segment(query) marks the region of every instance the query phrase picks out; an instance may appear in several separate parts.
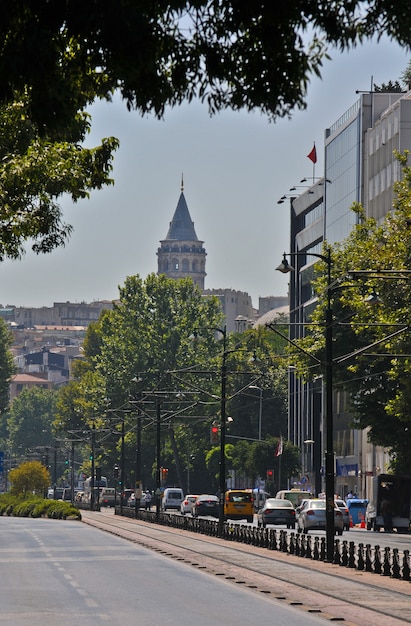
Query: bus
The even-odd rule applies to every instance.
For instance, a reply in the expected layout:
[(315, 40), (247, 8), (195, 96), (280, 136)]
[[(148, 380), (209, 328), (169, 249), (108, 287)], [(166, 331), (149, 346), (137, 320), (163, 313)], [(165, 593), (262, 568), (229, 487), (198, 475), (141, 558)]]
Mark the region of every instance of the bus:
[[(102, 489), (108, 486), (107, 478), (105, 476), (101, 476), (100, 480), (94, 479), (94, 488), (95, 496), (94, 501), (97, 502)], [(91, 486), (92, 478), (90, 477), (84, 481), (83, 490), (84, 488), (84, 494), (82, 498), (82, 502), (91, 503)]]

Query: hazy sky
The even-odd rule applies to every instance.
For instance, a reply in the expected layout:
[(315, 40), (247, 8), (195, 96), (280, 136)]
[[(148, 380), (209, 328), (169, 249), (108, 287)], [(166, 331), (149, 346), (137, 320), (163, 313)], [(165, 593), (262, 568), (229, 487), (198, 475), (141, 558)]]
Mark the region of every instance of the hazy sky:
[(203, 241), (207, 252), (205, 288), (230, 288), (250, 293), (256, 308), (259, 296), (287, 295), (287, 277), (275, 271), (283, 252), (289, 250), (289, 209), (287, 204), (277, 205), (278, 199), (304, 177), (312, 176), (312, 162), (306, 157), (316, 141), (318, 159), (315, 175), (322, 175), (324, 130), (339, 118), (358, 98), (355, 90), (370, 90), (372, 76), (376, 84), (399, 79), (410, 58), (398, 45), (386, 41), (363, 46), (350, 53), (331, 52), (332, 60), (325, 62), (322, 81), (314, 77), (309, 87), (307, 111), (293, 113), (293, 118), (271, 123), (260, 114), (225, 112), (210, 118), (206, 106), (196, 103), (169, 110), (162, 121), (129, 112), (119, 99), (112, 104), (98, 103), (92, 108), (93, 128), (89, 144), (94, 145), (103, 137), (115, 135), (121, 142), (115, 157), (113, 176), (116, 182), (114, 186), (92, 194), (91, 199), (73, 205), (68, 199), (63, 199), (64, 219), (75, 227), (67, 246), (48, 255), (36, 256), (29, 251), (21, 261), (5, 261), (0, 268), (0, 303), (21, 306), (49, 306), (58, 301), (78, 302), (116, 298), (126, 276), (138, 274), (144, 278), (157, 270), (157, 250), (160, 240), (165, 238), (179, 197), (181, 178), (184, 174), (184, 193), (198, 238)]

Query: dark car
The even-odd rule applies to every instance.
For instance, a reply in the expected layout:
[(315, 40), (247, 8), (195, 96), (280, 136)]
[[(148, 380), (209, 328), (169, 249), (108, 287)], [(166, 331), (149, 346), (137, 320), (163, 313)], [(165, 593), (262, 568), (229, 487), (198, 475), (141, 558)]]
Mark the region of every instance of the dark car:
[(285, 524), (289, 528), (295, 528), (296, 516), (295, 510), (293, 504), (287, 499), (268, 498), (264, 504), (263, 508), (257, 513), (257, 522), (258, 526), (262, 526), (265, 528), (267, 524), (271, 524), (275, 525), (280, 524)]
[(192, 517), (205, 516), (212, 516), (218, 518), (219, 516), (219, 500), (217, 496), (211, 495), (199, 495), (196, 500), (192, 507)]

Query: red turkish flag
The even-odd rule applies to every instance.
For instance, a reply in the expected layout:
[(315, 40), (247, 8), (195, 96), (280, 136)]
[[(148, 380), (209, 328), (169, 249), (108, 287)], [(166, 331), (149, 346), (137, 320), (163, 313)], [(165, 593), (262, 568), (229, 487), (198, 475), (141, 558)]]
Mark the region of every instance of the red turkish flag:
[(315, 143), (312, 149), (308, 155), (306, 156), (315, 164), (317, 161), (317, 155)]

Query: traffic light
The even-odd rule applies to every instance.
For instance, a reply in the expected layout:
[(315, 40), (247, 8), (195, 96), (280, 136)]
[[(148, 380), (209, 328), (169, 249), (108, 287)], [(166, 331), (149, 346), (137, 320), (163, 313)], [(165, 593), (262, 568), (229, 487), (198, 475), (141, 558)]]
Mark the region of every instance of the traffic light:
[(119, 478), (120, 469), (118, 464), (115, 464), (113, 468), (113, 475), (115, 480), (117, 481)]
[(219, 425), (215, 422), (211, 425), (210, 430), (210, 443), (215, 445), (219, 443)]
[(268, 469), (266, 473), (266, 478), (267, 482), (268, 482), (272, 483), (274, 478), (274, 470), (272, 469)]
[(96, 481), (100, 482), (101, 481), (102, 473), (101, 467), (96, 467), (95, 470)]
[(168, 468), (160, 468), (160, 472), (161, 480), (163, 481), (167, 481), (168, 475)]
[(65, 460), (65, 463), (66, 469), (69, 465), (69, 460), (67, 457)]

